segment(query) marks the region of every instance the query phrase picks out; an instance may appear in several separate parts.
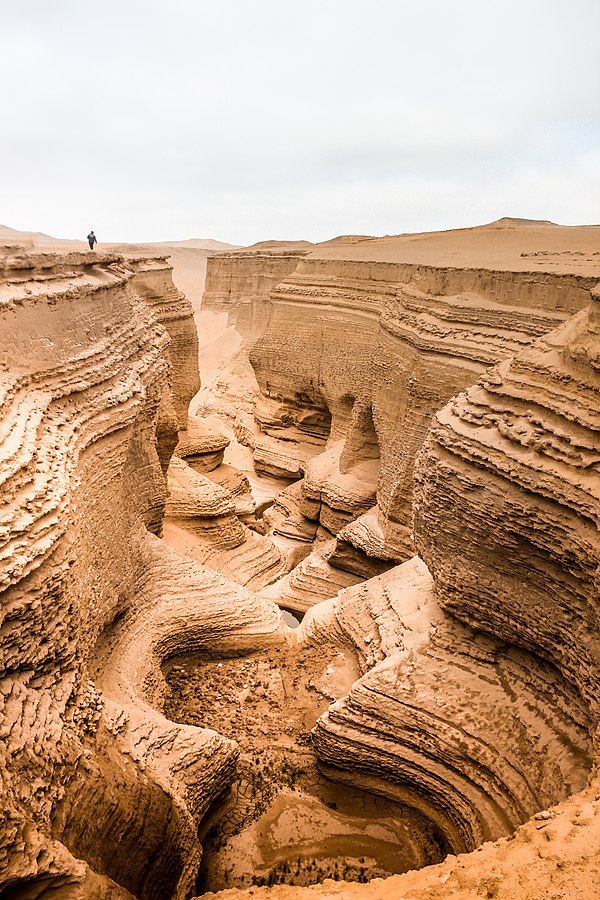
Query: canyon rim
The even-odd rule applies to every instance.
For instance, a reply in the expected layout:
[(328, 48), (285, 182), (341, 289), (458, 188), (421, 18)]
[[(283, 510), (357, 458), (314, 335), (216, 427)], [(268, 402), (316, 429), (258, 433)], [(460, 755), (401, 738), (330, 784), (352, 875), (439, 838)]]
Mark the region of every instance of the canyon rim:
[(246, 248), (190, 243), (104, 247), (91, 254), (80, 244), (0, 229), (0, 895), (7, 898), (135, 898), (246, 897), (592, 899), (600, 895), (600, 782), (598, 778), (600, 667), (600, 226), (571, 227), (507, 218), (477, 228), (381, 238), (346, 236), (322, 243), (269, 241)]

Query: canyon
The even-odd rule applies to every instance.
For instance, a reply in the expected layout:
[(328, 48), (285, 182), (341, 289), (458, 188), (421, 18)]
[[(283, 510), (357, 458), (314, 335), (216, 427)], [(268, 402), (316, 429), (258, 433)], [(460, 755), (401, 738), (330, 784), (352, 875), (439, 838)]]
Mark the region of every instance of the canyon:
[(377, 238), (350, 235), (319, 244), (270, 241), (249, 248), (122, 245), (91, 252), (32, 236), (0, 233), (0, 533), (2, 618), (0, 628), (0, 893), (8, 898), (330, 897), (385, 898), (595, 898), (600, 880), (600, 784), (597, 771), (600, 688), (600, 228), (504, 219), (475, 229)]

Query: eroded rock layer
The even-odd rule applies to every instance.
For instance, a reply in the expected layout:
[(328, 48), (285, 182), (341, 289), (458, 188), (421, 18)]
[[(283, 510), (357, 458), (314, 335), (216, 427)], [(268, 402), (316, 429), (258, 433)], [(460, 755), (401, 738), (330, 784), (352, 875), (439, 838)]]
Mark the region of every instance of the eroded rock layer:
[[(379, 552), (382, 558), (400, 560), (412, 554), (411, 509), (414, 458), (427, 433), (432, 415), (452, 396), (473, 382), (491, 364), (515, 353), (590, 302), (590, 278), (481, 270), (443, 269), (409, 264), (317, 259), (316, 252), (299, 260), (296, 269), (272, 290), (267, 327), (249, 355), (264, 399), (257, 408), (259, 424), (265, 420), (264, 404), (277, 404), (280, 427), (306, 428), (306, 422), (332, 422), (324, 459), (315, 457), (305, 465), (306, 502), (315, 500), (314, 484), (325, 467), (329, 493), (340, 479), (365, 485), (364, 465), (374, 466), (379, 530), (385, 541)], [(348, 522), (347, 509), (352, 508), (351, 519), (357, 518), (375, 499), (361, 507), (353, 502), (353, 489), (327, 494), (319, 490), (321, 524), (335, 533)], [(379, 543), (376, 534), (370, 544)]]
[[(599, 510), (600, 298), (589, 275), (438, 267), (317, 258), (314, 253), (300, 260), (297, 269), (272, 291), (268, 325), (251, 354), (262, 395), (256, 421), (282, 441), (287, 427), (294, 441), (306, 422), (332, 422), (325, 450), (305, 462), (303, 481), (284, 491), (268, 516), (275, 530), (308, 540), (338, 535), (327, 560), (368, 578), (375, 564), (407, 556), (414, 542), (430, 570), (417, 558), (309, 608), (299, 633), (300, 642), (341, 647), (354, 655), (363, 674), (346, 697), (337, 700), (316, 724), (313, 742), (323, 770), (334, 779), (406, 802), (436, 824), (456, 853), (518, 832), (495, 856), (497, 870), (480, 873), (479, 890), (536, 898), (534, 882), (519, 875), (530, 893), (516, 894), (512, 873), (533, 830), (549, 828), (546, 840), (559, 842), (562, 833), (548, 825), (563, 814), (546, 808), (576, 793), (570, 822), (598, 833), (597, 779), (586, 790), (598, 719)], [(310, 607), (311, 588), (327, 578), (318, 546), (294, 571), (265, 592), (300, 609)], [(465, 857), (445, 868), (440, 882), (424, 877), (394, 881), (389, 897), (405, 883), (420, 897), (445, 896), (444, 884), (460, 869), (470, 885), (478, 864)], [(463, 897), (459, 874), (447, 895)], [(418, 451), (413, 527), (413, 470)], [(595, 883), (592, 878), (578, 895), (587, 898)], [(598, 872), (597, 851), (587, 867)], [(560, 860), (560, 843), (551, 850)]]
[(206, 273), (205, 287), (202, 303), (202, 316), (218, 316), (226, 313), (228, 327), (237, 337), (239, 343), (228, 363), (226, 377), (220, 378), (212, 390), (212, 408), (219, 412), (225, 411), (234, 418), (247, 422), (252, 432), (252, 413), (258, 392), (255, 377), (248, 360), (248, 350), (265, 328), (268, 311), (268, 298), (273, 287), (295, 268), (303, 251), (299, 248), (290, 249), (285, 246), (265, 249), (242, 250), (237, 253), (225, 253), (221, 261), (218, 254), (209, 258)]
[(231, 323), (245, 340), (251, 342), (263, 332), (268, 312), (268, 300), (271, 290), (296, 268), (299, 259), (304, 251), (300, 249), (289, 250), (281, 249), (245, 250), (212, 256), (207, 267), (204, 296), (202, 305), (205, 310), (228, 313)]
[(584, 695), (597, 720), (600, 683), (599, 591), (600, 539), (600, 294), (595, 290), (592, 305), (512, 359), (496, 367), (437, 414), (421, 458), (415, 507), (416, 544), (432, 571), (442, 605), (462, 620), (551, 660)]
[[(427, 566), (417, 557), (309, 609), (300, 628), (299, 640), (315, 646), (336, 646), (353, 654), (363, 675), (346, 696), (333, 703), (314, 728), (314, 744), (323, 770), (336, 780), (370, 789), (416, 808), (439, 828), (456, 854), (491, 840), (475, 858), (451, 856), (443, 867), (367, 886), (343, 886), (348, 896), (469, 897), (483, 895), (534, 900), (545, 891), (528, 870), (537, 871), (544, 884), (586, 900), (597, 892), (600, 811), (597, 775), (585, 786), (597, 749), (599, 648), (600, 494), (600, 294), (587, 279), (507, 273), (466, 274), (464, 284), (477, 289), (477, 296), (442, 295), (438, 282), (429, 298), (400, 286), (393, 328), (404, 349), (384, 376), (382, 342), (370, 362), (379, 373), (370, 396), (400, 373), (394, 403), (371, 407), (375, 434), (389, 442), (411, 433), (411, 468), (419, 448), (414, 499), (414, 539)], [(310, 384), (303, 395), (332, 410), (332, 430), (326, 451), (307, 466), (302, 493), (288, 489), (273, 522), (289, 531), (299, 514), (310, 521), (345, 509), (336, 492), (353, 465), (349, 447), (359, 447), (359, 463), (375, 459), (370, 427), (361, 426), (362, 441), (347, 427), (357, 403), (346, 398), (337, 417), (328, 372), (336, 363), (332, 337), (323, 363), (304, 363), (309, 346), (320, 347), (315, 318), (323, 332), (334, 329), (333, 290), (321, 310), (322, 284), (309, 296), (310, 314), (303, 318), (286, 284), (274, 291), (272, 319), (254, 354), (259, 381), (276, 341), (273, 401), (292, 408), (301, 383)], [(400, 489), (381, 473), (385, 454), (381, 445), (377, 505), (343, 526), (336, 553), (355, 543), (374, 556), (391, 547), (385, 533)], [(288, 365), (280, 328), (285, 318), (299, 317), (294, 336), (304, 328), (311, 333)], [(352, 349), (341, 361), (343, 390), (360, 378), (345, 368), (359, 351), (356, 328), (347, 330)], [(309, 565), (310, 557), (277, 587), (282, 596)], [(445, 405), (440, 385), (446, 375), (457, 396)], [(282, 897), (304, 897), (305, 889), (288, 887), (276, 891)], [(288, 280), (295, 287), (301, 267), (314, 265), (306, 259)], [(339, 304), (344, 323), (350, 303), (347, 295)], [(462, 394), (458, 384), (469, 379), (476, 382)], [(459, 274), (452, 273), (447, 281), (454, 292)], [(436, 403), (442, 407), (427, 429)], [(383, 496), (389, 500), (385, 516), (381, 516)], [(326, 473), (318, 482), (310, 468)], [(405, 483), (409, 503), (414, 487)], [(323, 896), (336, 893), (325, 884)]]
[(180, 435), (180, 439), (176, 449), (176, 455), (185, 460), (187, 464), (201, 473), (209, 472), (220, 466), (223, 460), (225, 450), (229, 443), (229, 439), (224, 435), (206, 426), (201, 419), (189, 415), (184, 431)]
[(481, 637), (442, 614), (434, 595), (432, 579), (423, 563), (417, 558), (386, 574), (340, 593), (339, 597), (308, 612), (302, 627), (310, 640), (327, 640), (326, 635), (337, 635), (337, 640), (352, 645), (366, 674), (353, 687), (348, 697), (335, 703), (316, 726), (315, 739), (318, 756), (330, 773), (342, 779), (344, 769), (353, 783), (378, 784), (379, 791), (407, 802), (437, 824), (456, 853), (508, 834), (538, 810), (585, 786), (591, 751), (589, 721), (586, 706), (575, 690), (551, 667), (538, 660), (534, 669), (530, 658), (490, 636)]

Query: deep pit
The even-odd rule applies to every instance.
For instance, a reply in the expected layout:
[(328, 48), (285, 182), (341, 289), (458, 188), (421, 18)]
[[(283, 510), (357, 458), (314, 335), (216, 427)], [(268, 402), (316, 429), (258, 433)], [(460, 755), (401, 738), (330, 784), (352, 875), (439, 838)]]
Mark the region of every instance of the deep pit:
[(210, 728), (239, 742), (240, 754), (235, 782), (205, 823), (201, 835), (204, 851), (197, 887), (199, 893), (227, 888), (278, 883), (308, 885), (326, 879), (364, 881), (441, 861), (448, 851), (441, 833), (419, 813), (397, 802), (327, 780), (319, 771), (310, 733), (319, 715), (327, 709), (332, 700), (344, 694), (359, 675), (353, 657), (339, 650), (291, 644), (288, 648), (275, 648), (235, 657), (196, 655), (171, 660), (165, 672), (171, 692), (165, 706), (165, 714), (175, 721)]

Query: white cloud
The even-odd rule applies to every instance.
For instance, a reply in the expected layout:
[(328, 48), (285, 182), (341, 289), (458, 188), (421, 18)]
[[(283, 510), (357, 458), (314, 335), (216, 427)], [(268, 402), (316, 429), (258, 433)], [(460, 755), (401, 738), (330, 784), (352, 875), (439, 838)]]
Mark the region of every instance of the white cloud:
[(304, 0), (300, 5), (264, 0), (132, 0), (89, 5), (73, 0), (27, 0), (4, 11), (0, 50), (0, 74), (3, 84), (3, 134), (0, 143), (0, 223), (70, 236), (93, 226), (109, 238), (136, 240), (201, 235), (243, 242), (270, 236), (322, 238), (341, 231), (378, 233), (469, 224), (507, 214), (525, 214), (571, 222), (598, 220), (598, 175), (590, 163), (600, 150), (600, 5), (594, 0), (490, 0), (420, 1)]

